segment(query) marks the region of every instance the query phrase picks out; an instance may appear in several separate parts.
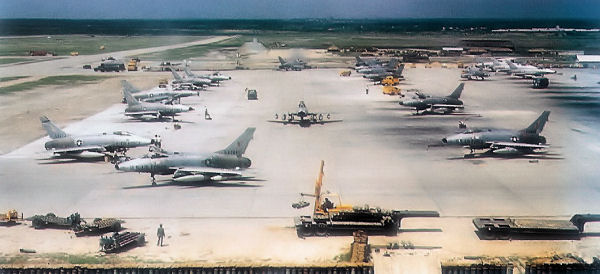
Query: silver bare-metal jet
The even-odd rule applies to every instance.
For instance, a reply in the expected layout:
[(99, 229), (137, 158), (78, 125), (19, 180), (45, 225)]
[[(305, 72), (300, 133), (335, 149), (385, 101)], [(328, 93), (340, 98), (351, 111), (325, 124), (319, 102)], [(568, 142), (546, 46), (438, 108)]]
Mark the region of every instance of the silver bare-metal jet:
[(275, 120), (269, 120), (269, 122), (279, 123), (286, 124), (297, 124), (303, 127), (308, 127), (313, 124), (321, 124), (337, 122), (341, 122), (343, 120), (331, 120), (331, 114), (317, 113), (309, 112), (304, 101), (300, 101), (299, 103), (297, 112), (290, 112), (286, 114), (285, 113), (280, 116), (277, 114), (275, 114)]
[(175, 116), (182, 112), (186, 112), (194, 110), (194, 108), (188, 106), (176, 104), (170, 105), (166, 105), (159, 103), (140, 102), (131, 95), (127, 90), (123, 90), (124, 96), (128, 105), (125, 111), (125, 115), (139, 119), (144, 118), (142, 117), (152, 116), (157, 119), (161, 119), (162, 117), (169, 116), (175, 121)]
[[(130, 83), (126, 80), (121, 80), (122, 89), (127, 91), (132, 94), (135, 99), (146, 102), (161, 102), (171, 104), (175, 101), (179, 101), (183, 97), (196, 96), (200, 93), (195, 91), (179, 90), (173, 90), (167, 87), (165, 88), (156, 88), (149, 90), (143, 91), (135, 87)], [(125, 97), (123, 97), (123, 102), (126, 103)]]
[[(46, 131), (52, 140), (45, 143), (46, 150), (50, 151), (60, 156), (67, 157), (85, 157), (82, 152), (94, 152), (106, 157), (116, 157), (116, 154), (120, 152), (124, 154), (130, 148), (142, 146), (147, 146), (151, 144), (153, 140), (143, 137), (137, 136), (125, 131), (116, 131), (112, 133), (104, 133), (88, 135), (69, 135), (60, 129), (45, 116), (41, 116), (40, 119), (42, 126)], [(95, 155), (96, 157), (101, 155)]]
[(444, 97), (429, 97), (419, 94), (419, 97), (411, 100), (400, 101), (399, 104), (405, 106), (410, 107), (416, 109), (417, 113), (421, 110), (429, 110), (429, 113), (434, 113), (435, 110), (439, 109), (443, 109), (445, 114), (449, 113), (457, 109), (464, 109), (463, 102), (459, 99), (464, 87), (464, 83), (460, 83), (458, 87), (449, 95)]
[(255, 128), (247, 128), (237, 139), (224, 149), (215, 152), (202, 154), (170, 153), (161, 151), (146, 157), (127, 161), (115, 164), (115, 169), (128, 172), (139, 172), (150, 173), (152, 180), (152, 185), (156, 185), (155, 179), (155, 175), (173, 175), (173, 181), (180, 182), (219, 181), (244, 178), (241, 170), (251, 166), (251, 160), (243, 156), (249, 143), (253, 138)]
[(201, 78), (210, 80), (213, 83), (219, 83), (226, 80), (231, 80), (231, 76), (224, 75), (219, 72), (215, 72), (211, 74), (199, 75), (194, 74), (189, 68), (190, 67), (186, 67), (183, 72), (185, 72), (187, 77), (192, 78)]
[(541, 69), (534, 66), (528, 65), (520, 65), (518, 66), (510, 61), (507, 60), (506, 63), (509, 67), (510, 68), (509, 73), (510, 73), (515, 76), (518, 76), (524, 78), (533, 78), (538, 76), (542, 76), (542, 77), (547, 74), (555, 74), (556, 72), (555, 70), (547, 69)]
[(461, 74), (461, 78), (469, 80), (485, 80), (485, 78), (490, 76), (490, 74), (486, 72), (481, 68), (469, 67)]
[(170, 68), (171, 71), (174, 78), (172, 81), (172, 84), (185, 84), (194, 86), (199, 88), (203, 88), (205, 87), (214, 85), (212, 81), (209, 79), (194, 77), (190, 77), (184, 78), (179, 75), (174, 68)]
[(474, 156), (473, 152), (477, 149), (488, 149), (488, 153), (505, 154), (528, 154), (534, 152), (535, 150), (549, 148), (546, 144), (546, 138), (540, 134), (549, 117), (550, 111), (545, 111), (530, 125), (524, 129), (518, 130), (496, 129), (469, 129), (464, 132), (447, 137), (442, 139), (442, 143), (449, 145), (454, 145), (468, 147), (472, 153), (465, 156)]

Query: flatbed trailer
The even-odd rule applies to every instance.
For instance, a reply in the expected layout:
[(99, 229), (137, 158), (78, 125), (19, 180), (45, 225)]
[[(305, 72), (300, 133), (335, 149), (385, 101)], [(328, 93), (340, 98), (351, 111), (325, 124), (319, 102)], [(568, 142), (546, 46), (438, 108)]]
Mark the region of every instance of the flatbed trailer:
[(137, 246), (141, 246), (145, 244), (145, 234), (137, 232), (128, 232), (120, 233), (116, 232), (110, 237), (106, 237), (102, 236), (100, 239), (100, 243), (101, 251), (107, 253), (115, 253), (123, 251), (128, 248), (136, 247)]
[(55, 228), (70, 229), (81, 222), (80, 214), (75, 213), (68, 217), (67, 218), (59, 217), (52, 213), (49, 213), (45, 215), (36, 215), (27, 219), (32, 222), (32, 226), (36, 229), (51, 228)]
[(121, 224), (123, 221), (117, 219), (111, 218), (106, 218), (104, 219), (100, 218), (96, 218), (92, 223), (88, 223), (83, 220), (83, 224), (79, 224), (73, 227), (73, 230), (76, 236), (80, 236), (95, 235), (102, 234), (108, 232), (117, 232), (121, 230)]
[(402, 219), (410, 217), (439, 217), (438, 211), (400, 211), (396, 210), (390, 211), (370, 208), (368, 209), (356, 209), (349, 211), (342, 211), (329, 214), (316, 214), (312, 216), (300, 216), (295, 218), (295, 225), (298, 237), (322, 236), (337, 235), (352, 235), (353, 231), (361, 230), (365, 231), (368, 235), (382, 235), (395, 236), (399, 231)]
[(522, 237), (529, 237), (578, 238), (582, 236), (584, 229), (585, 223), (590, 222), (600, 221), (600, 214), (576, 214), (569, 220), (534, 219), (503, 217), (479, 217), (472, 220), (476, 228), (478, 233), (482, 239), (493, 240), (498, 239), (505, 240)]

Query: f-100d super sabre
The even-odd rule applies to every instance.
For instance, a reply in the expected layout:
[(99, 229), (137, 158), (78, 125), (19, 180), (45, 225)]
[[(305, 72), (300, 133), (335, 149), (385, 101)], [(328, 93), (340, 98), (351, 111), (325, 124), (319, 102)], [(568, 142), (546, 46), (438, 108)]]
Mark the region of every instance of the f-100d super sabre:
[(194, 110), (194, 108), (188, 106), (176, 104), (170, 105), (166, 105), (159, 103), (140, 102), (131, 95), (127, 90), (123, 90), (123, 94), (126, 99), (128, 106), (125, 110), (125, 115), (139, 119), (141, 119), (146, 116), (151, 116), (157, 119), (161, 119), (162, 117), (169, 116), (175, 121), (175, 116), (182, 112), (186, 112)]
[(153, 140), (122, 131), (116, 131), (112, 133), (106, 133), (83, 135), (69, 135), (60, 129), (45, 116), (41, 116), (40, 119), (42, 126), (46, 131), (52, 140), (45, 143), (46, 150), (51, 151), (55, 154), (64, 157), (82, 158), (91, 155), (84, 155), (83, 152), (91, 152), (96, 153), (95, 157), (101, 156), (110, 157), (115, 157), (118, 152), (126, 153), (127, 149), (142, 146), (147, 146), (151, 144)]
[(540, 134), (549, 117), (550, 111), (544, 111), (533, 123), (526, 128), (519, 130), (495, 129), (485, 129), (481, 128), (475, 129), (469, 129), (464, 132), (447, 137), (442, 139), (442, 143), (449, 145), (455, 145), (467, 147), (471, 150), (471, 154), (465, 156), (474, 156), (473, 152), (477, 149), (488, 149), (488, 153), (505, 154), (530, 154), (536, 150), (548, 148), (546, 144), (546, 138)]
[(341, 122), (343, 120), (332, 120), (330, 114), (317, 113), (309, 112), (304, 101), (300, 101), (299, 103), (297, 112), (292, 112), (285, 114), (281, 114), (281, 116), (275, 113), (275, 120), (269, 120), (269, 122), (279, 123), (286, 124), (297, 124), (303, 127), (308, 127), (313, 124), (321, 124), (337, 122)]
[(254, 134), (255, 128), (247, 128), (242, 134), (225, 149), (210, 153), (199, 154), (177, 153), (169, 153), (164, 151), (160, 151), (147, 157), (135, 159), (115, 164), (115, 168), (122, 171), (150, 173), (152, 180), (152, 185), (156, 185), (155, 175), (167, 175), (172, 174), (173, 181), (178, 182), (220, 181), (243, 178), (242, 170), (251, 166), (251, 160), (243, 156), (248, 145)]
[(464, 83), (460, 83), (458, 87), (449, 95), (444, 97), (429, 97), (419, 94), (419, 97), (411, 100), (400, 101), (399, 104), (405, 106), (410, 107), (416, 109), (417, 113), (421, 110), (429, 110), (429, 113), (433, 113), (436, 109), (443, 109), (445, 114), (452, 112), (456, 109), (460, 109), (464, 108), (462, 100), (459, 100), (464, 87)]
[[(170, 104), (176, 101), (180, 101), (180, 98), (184, 97), (195, 96), (199, 95), (199, 92), (195, 91), (178, 90), (174, 90), (168, 87), (162, 88), (156, 88), (149, 90), (143, 91), (135, 87), (130, 83), (126, 80), (121, 80), (122, 89), (127, 91), (132, 94), (135, 99), (146, 102), (162, 102)], [(123, 103), (127, 103), (125, 97), (123, 97)]]

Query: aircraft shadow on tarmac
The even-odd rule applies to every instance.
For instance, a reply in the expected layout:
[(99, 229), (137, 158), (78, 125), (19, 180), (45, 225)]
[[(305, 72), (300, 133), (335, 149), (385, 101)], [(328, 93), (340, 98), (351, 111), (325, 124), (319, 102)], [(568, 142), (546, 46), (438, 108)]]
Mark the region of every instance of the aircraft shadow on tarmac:
[(213, 187), (222, 188), (255, 188), (262, 187), (262, 185), (254, 184), (249, 184), (245, 182), (259, 182), (266, 181), (261, 179), (247, 178), (248, 179), (236, 180), (231, 180), (225, 183), (212, 181), (206, 182), (178, 182), (171, 180), (165, 180), (161, 181), (155, 185), (147, 184), (149, 185), (128, 186), (122, 188), (124, 189), (142, 189), (147, 188), (170, 187), (195, 188)]
[(564, 160), (565, 158), (560, 156), (560, 154), (552, 153), (539, 153), (533, 154), (511, 155), (499, 154), (488, 152), (479, 153), (472, 154), (466, 154), (462, 156), (447, 157), (448, 160), (460, 160), (481, 159), (485, 158), (504, 159), (518, 159), (541, 160)]
[(80, 158), (82, 159), (74, 158), (44, 158), (36, 159), (38, 162), (38, 164), (45, 165), (63, 164), (84, 163), (98, 163), (105, 164), (104, 157), (99, 157), (97, 158)]
[(195, 124), (195, 122), (182, 120), (177, 119), (175, 121), (169, 118), (150, 118), (148, 119), (128, 119), (120, 120), (120, 123), (178, 123)]
[(420, 228), (416, 228), (414, 229), (400, 229), (397, 231), (401, 233), (410, 232), (443, 232), (442, 229), (438, 228), (424, 228), (418, 229)]

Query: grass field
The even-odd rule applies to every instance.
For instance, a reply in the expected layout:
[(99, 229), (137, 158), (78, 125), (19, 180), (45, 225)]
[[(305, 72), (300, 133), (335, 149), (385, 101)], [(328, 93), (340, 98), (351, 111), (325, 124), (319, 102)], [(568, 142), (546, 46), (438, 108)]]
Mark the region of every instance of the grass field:
[(21, 79), (29, 77), (30, 76), (15, 76), (11, 77), (2, 77), (0, 78), (0, 82), (5, 82)]
[(109, 77), (105, 76), (99, 76), (77, 75), (65, 75), (63, 76), (51, 76), (40, 79), (36, 81), (25, 82), (5, 87), (0, 88), (0, 95), (9, 93), (22, 91), (29, 90), (39, 87), (43, 86), (58, 85), (67, 85), (71, 86), (89, 83), (94, 83)]
[[(72, 52), (77, 52), (81, 55), (98, 54), (105, 52), (109, 52), (141, 48), (154, 47), (194, 41), (204, 38), (200, 36), (98, 36), (76, 35), (58, 35), (56, 36), (44, 36), (9, 38), (0, 38), (0, 56), (24, 56), (29, 55), (29, 50), (46, 50), (60, 56), (68, 55)], [(101, 46), (105, 46), (102, 51)]]
[(0, 58), (0, 65), (16, 63), (21, 62), (27, 61), (30, 59), (22, 58)]

